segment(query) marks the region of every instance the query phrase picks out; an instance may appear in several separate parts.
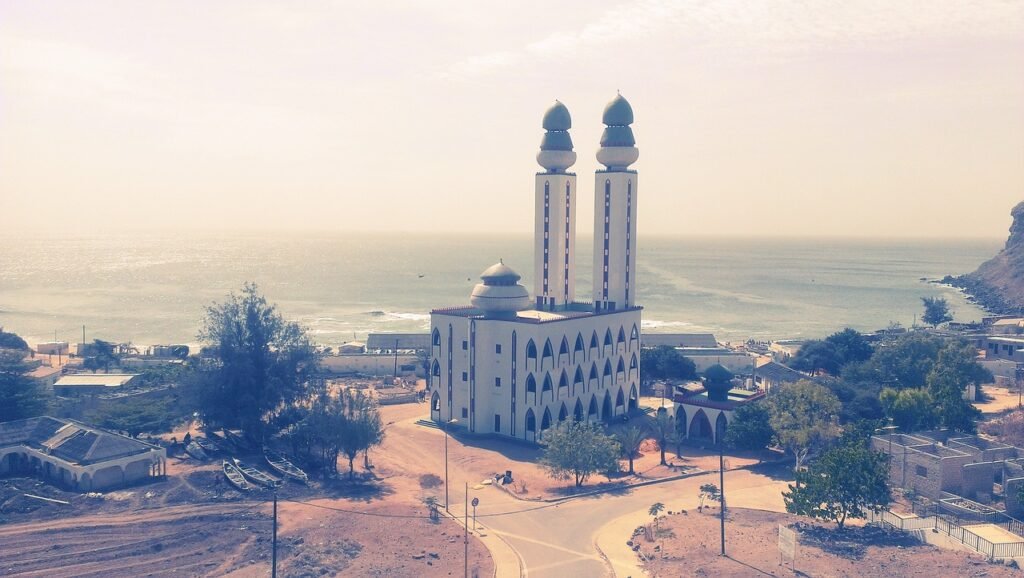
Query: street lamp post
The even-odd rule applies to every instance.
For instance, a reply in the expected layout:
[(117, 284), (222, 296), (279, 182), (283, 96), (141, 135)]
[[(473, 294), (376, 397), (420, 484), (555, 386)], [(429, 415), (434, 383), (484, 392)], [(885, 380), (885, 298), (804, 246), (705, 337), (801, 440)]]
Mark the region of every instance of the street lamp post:
[(455, 419), (449, 419), (444, 422), (444, 427), (445, 441), (444, 448), (445, 470), (445, 507), (446, 513), (450, 513), (449, 506), (449, 479), (448, 456), (448, 440), (449, 434), (448, 429), (449, 425), (458, 421)]
[(721, 546), (721, 556), (726, 556), (725, 535), (725, 520), (726, 500), (724, 492), (724, 441), (719, 439), (720, 475), (720, 495), (721, 499), (720, 510), (720, 524)]

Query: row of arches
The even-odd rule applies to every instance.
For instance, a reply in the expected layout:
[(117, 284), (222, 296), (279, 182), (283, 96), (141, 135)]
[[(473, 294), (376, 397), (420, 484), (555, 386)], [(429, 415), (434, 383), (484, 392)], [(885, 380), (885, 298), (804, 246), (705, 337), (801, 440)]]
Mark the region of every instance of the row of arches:
[[(533, 338), (528, 340), (524, 349), (524, 363), (533, 362), (534, 370), (542, 369), (549, 359), (552, 367), (571, 363), (576, 364), (594, 359), (594, 350), (599, 358), (603, 358), (609, 351), (614, 352), (639, 351), (639, 330), (635, 323), (629, 332), (628, 339), (624, 326), (620, 326), (617, 336), (613, 336), (612, 329), (607, 327), (602, 340), (597, 330), (593, 330), (588, 343), (580, 331), (570, 347), (569, 337), (564, 335), (558, 347), (557, 353), (550, 338), (546, 339), (539, 349)], [(432, 333), (432, 347), (441, 347), (441, 333), (436, 327)]]
[(726, 412), (717, 410), (717, 415), (714, 419), (714, 428), (712, 428), (712, 422), (704, 408), (698, 408), (688, 420), (688, 414), (685, 407), (677, 404), (675, 417), (676, 423), (676, 431), (685, 438), (697, 442), (703, 442), (718, 443), (724, 439), (728, 424), (728, 418)]
[[(574, 422), (587, 422), (612, 419), (612, 417), (633, 411), (638, 408), (637, 390), (635, 385), (630, 388), (628, 399), (624, 394), (624, 390), (619, 388), (613, 400), (611, 392), (607, 390), (598, 402), (599, 396), (595, 393), (591, 395), (588, 402), (584, 405), (584, 398), (577, 398), (570, 415), (569, 407), (565, 401), (561, 403), (556, 414), (551, 413), (553, 406), (544, 407), (543, 412), (535, 412), (533, 408), (528, 409), (525, 415), (524, 426), (524, 434), (527, 439), (535, 440), (537, 436), (555, 424), (553, 416), (557, 416), (557, 423), (561, 423), (571, 418)], [(538, 413), (541, 418), (538, 424)]]
[(529, 372), (524, 382), (526, 394), (539, 393), (541, 398), (545, 392), (551, 391), (555, 398), (554, 387), (557, 385), (559, 391), (566, 387), (570, 396), (576, 395), (578, 387), (585, 393), (593, 386), (606, 387), (633, 377), (639, 377), (638, 359), (635, 353), (631, 358), (627, 369), (624, 357), (620, 357), (614, 368), (610, 359), (606, 359), (601, 370), (596, 361), (592, 362), (589, 370), (585, 374), (583, 366), (577, 366), (570, 380), (570, 374), (566, 369), (562, 370), (556, 381), (550, 372), (546, 372), (538, 385), (539, 376)]

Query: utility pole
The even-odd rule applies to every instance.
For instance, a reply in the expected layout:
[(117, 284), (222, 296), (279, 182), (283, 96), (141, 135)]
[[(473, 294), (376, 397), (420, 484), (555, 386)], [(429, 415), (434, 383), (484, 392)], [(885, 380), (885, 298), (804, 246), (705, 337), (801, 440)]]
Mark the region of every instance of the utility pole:
[(720, 491), (721, 497), (720, 520), (721, 548), (721, 556), (726, 556), (725, 530), (725, 522), (726, 500), (724, 490), (724, 445), (723, 440), (719, 440), (720, 468)]
[(277, 498), (277, 492), (275, 491), (273, 495), (273, 526), (272, 549), (272, 578), (277, 578), (277, 573), (277, 510), (278, 505)]
[(468, 531), (468, 481), (465, 484), (465, 498), (464, 521), (464, 578), (469, 578), (468, 567), (468, 552), (469, 548)]
[(397, 339), (395, 340), (394, 363), (394, 369), (393, 376), (397, 381), (398, 375), (397, 373), (398, 369), (398, 350), (399, 340)]

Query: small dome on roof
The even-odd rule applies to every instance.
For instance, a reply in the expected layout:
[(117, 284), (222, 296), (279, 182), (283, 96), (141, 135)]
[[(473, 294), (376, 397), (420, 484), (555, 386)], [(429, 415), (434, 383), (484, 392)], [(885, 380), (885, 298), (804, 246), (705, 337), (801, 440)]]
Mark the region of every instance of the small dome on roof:
[(627, 126), (633, 123), (634, 119), (633, 111), (630, 104), (621, 94), (618, 94), (604, 109), (602, 120), (605, 125), (612, 126)]
[(480, 274), (480, 278), (487, 284), (497, 284), (501, 282), (505, 282), (509, 284), (514, 284), (520, 280), (521, 276), (508, 266), (504, 264), (500, 259), (498, 263), (493, 265)]
[(600, 146), (605, 147), (633, 147), (635, 144), (635, 139), (632, 130), (629, 126), (607, 126), (604, 130), (600, 142)]
[(542, 126), (545, 130), (552, 131), (568, 131), (571, 127), (571, 116), (566, 106), (561, 102), (556, 100), (554, 104), (547, 110), (543, 117)]

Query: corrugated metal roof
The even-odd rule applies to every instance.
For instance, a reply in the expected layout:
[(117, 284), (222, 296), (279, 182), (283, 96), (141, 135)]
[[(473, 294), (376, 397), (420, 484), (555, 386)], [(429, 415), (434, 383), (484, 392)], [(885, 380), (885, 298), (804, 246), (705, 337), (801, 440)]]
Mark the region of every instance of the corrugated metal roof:
[(135, 374), (75, 374), (64, 376), (55, 383), (55, 387), (119, 387), (124, 385), (137, 375)]
[(0, 447), (16, 445), (31, 447), (50, 454), (68, 462), (84, 465), (148, 452), (156, 448), (155, 446), (127, 437), (83, 424), (72, 420), (44, 416), (0, 423)]

